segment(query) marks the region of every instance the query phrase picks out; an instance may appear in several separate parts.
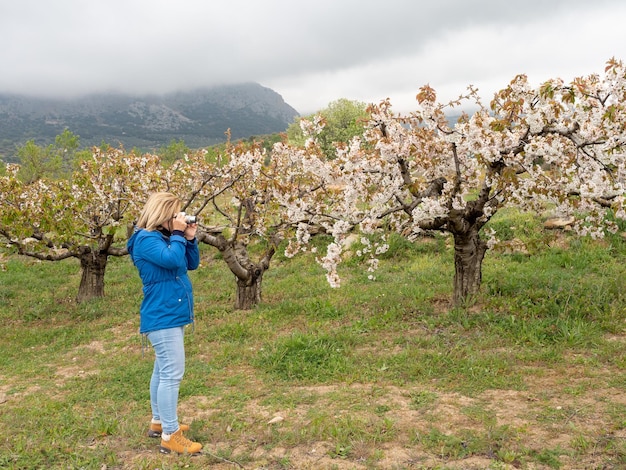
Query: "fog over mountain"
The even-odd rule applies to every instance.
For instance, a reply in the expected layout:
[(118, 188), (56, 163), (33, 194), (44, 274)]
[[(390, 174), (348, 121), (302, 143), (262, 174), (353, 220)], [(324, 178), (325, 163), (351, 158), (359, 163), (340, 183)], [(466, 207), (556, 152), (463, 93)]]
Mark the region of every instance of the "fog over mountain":
[(139, 0), (0, 0), (0, 93), (30, 94), (40, 96), (74, 96), (111, 90), (127, 94), (164, 93), (217, 85), (251, 82), (260, 83), (280, 93), (289, 104), (306, 116), (341, 98), (375, 104), (389, 97), (396, 111), (406, 113), (416, 110), (415, 96), (423, 85), (429, 84), (443, 103), (457, 98), (472, 84), (486, 104), (519, 73), (527, 74), (531, 83), (538, 85), (551, 78), (571, 79), (602, 71), (609, 58), (626, 59), (625, 0), (527, 0), (523, 2), (495, 0), (385, 0), (318, 0), (309, 3), (290, 0), (248, 0), (226, 1), (189, 0), (169, 1)]
[(14, 161), (17, 147), (32, 139), (39, 145), (46, 145), (54, 141), (55, 137), (67, 129), (80, 137), (81, 146), (99, 145), (104, 142), (113, 146), (123, 145), (128, 150), (135, 147), (148, 151), (166, 145), (173, 139), (182, 140), (191, 148), (204, 147), (225, 141), (225, 132), (230, 129), (233, 140), (284, 131), (298, 114), (277, 92), (256, 83), (235, 84), (161, 95), (137, 96), (122, 94), (94, 94), (72, 99), (52, 99), (10, 94), (0, 94), (0, 156), (6, 161)]

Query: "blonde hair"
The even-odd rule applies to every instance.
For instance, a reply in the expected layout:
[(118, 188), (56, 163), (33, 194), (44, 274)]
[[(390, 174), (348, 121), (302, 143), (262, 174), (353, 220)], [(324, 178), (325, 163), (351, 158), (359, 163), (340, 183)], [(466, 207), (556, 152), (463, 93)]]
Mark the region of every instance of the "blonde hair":
[(179, 212), (182, 204), (179, 198), (172, 194), (167, 192), (160, 192), (151, 194), (141, 212), (138, 220), (135, 226), (145, 229), (149, 231), (153, 231), (174, 217), (175, 214)]

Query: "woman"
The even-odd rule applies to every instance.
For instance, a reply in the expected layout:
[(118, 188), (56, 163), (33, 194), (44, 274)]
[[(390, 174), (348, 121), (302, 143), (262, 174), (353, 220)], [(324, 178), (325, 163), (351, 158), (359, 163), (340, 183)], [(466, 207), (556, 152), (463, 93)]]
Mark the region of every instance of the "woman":
[(184, 437), (183, 433), (189, 426), (178, 422), (177, 409), (179, 388), (185, 370), (184, 327), (194, 322), (192, 285), (186, 271), (196, 269), (199, 265), (199, 247), (195, 237), (197, 228), (195, 223), (187, 224), (185, 214), (180, 212), (181, 200), (169, 193), (162, 192), (152, 194), (147, 201), (136, 224), (135, 231), (128, 241), (127, 246), (130, 256), (138, 270), (143, 284), (143, 298), (140, 309), (140, 333), (147, 336), (155, 352), (155, 360), (150, 385), (152, 420), (148, 433), (149, 437), (161, 437), (160, 452), (198, 453), (203, 446)]

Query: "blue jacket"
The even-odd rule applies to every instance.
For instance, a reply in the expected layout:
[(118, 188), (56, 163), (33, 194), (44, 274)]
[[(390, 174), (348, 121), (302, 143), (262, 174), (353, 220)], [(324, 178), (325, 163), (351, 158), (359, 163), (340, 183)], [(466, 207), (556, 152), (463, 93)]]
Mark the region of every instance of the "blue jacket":
[(197, 240), (187, 241), (184, 237), (177, 233), (172, 234), (169, 238), (157, 231), (148, 231), (144, 229), (137, 229), (128, 241), (127, 246), (130, 256), (138, 270), (143, 284), (143, 298), (140, 309), (140, 333), (146, 333), (157, 330), (182, 326), (192, 323), (194, 319), (193, 305), (194, 306), (192, 285), (187, 273), (188, 270), (194, 270), (199, 266), (200, 258)]

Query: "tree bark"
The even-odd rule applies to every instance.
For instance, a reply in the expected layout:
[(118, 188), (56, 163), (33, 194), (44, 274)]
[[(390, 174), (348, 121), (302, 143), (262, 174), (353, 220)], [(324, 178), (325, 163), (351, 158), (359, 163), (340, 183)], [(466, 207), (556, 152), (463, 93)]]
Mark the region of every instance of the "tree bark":
[[(229, 245), (224, 252), (224, 258), (233, 273), (235, 273), (237, 281), (237, 288), (235, 302), (235, 308), (241, 310), (250, 310), (261, 302), (262, 295), (262, 281), (264, 272), (269, 268), (269, 262), (274, 252), (271, 248), (271, 254), (267, 253), (260, 262), (256, 263), (251, 260), (245, 244), (239, 242), (235, 242)], [(233, 269), (236, 264), (237, 268)]]
[(254, 269), (247, 279), (237, 278), (237, 287), (235, 303), (235, 308), (241, 310), (250, 310), (261, 302), (263, 269)]
[(94, 252), (91, 250), (85, 250), (79, 257), (82, 271), (81, 275), (81, 279), (78, 291), (77, 300), (79, 303), (97, 298), (104, 297), (104, 284), (105, 272), (108, 259), (108, 253), (104, 252)]
[(480, 239), (479, 233), (480, 227), (476, 224), (472, 224), (465, 230), (458, 232), (453, 232), (454, 238), (454, 246), (455, 250), (454, 255), (455, 269), (453, 302), (456, 307), (464, 304), (471, 300), (479, 291), (482, 279), (482, 264), (487, 248), (486, 242)]
[(241, 310), (250, 310), (260, 303), (262, 296), (262, 280), (264, 272), (269, 269), (271, 259), (275, 252), (275, 248), (273, 246), (269, 248), (259, 262), (255, 263), (251, 260), (245, 244), (239, 241), (232, 239), (227, 240), (221, 233), (215, 235), (205, 232), (197, 234), (198, 240), (215, 247), (221, 252), (225, 262), (235, 277), (237, 285), (236, 284), (235, 308)]

